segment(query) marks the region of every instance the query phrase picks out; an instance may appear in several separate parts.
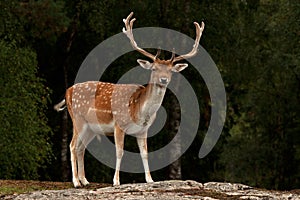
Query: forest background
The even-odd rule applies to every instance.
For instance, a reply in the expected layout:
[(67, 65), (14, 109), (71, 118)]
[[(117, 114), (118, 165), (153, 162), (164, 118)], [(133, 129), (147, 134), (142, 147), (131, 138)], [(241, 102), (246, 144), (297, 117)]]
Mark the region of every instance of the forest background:
[[(196, 76), (192, 65), (181, 73), (189, 80), (197, 94), (200, 105), (201, 119), (197, 135), (193, 143), (178, 161), (165, 168), (152, 173), (154, 180), (179, 179), (192, 179), (202, 182), (215, 181), (239, 182), (253, 186), (271, 189), (289, 189), (300, 188), (300, 15), (300, 2), (292, 0), (185, 0), (137, 0), (133, 1), (101, 0), (84, 1), (80, 0), (0, 0), (0, 64), (1, 92), (0, 112), (1, 116), (0, 137), (0, 179), (27, 179), (36, 180), (67, 181), (71, 179), (68, 147), (72, 134), (71, 121), (66, 111), (58, 113), (53, 110), (53, 105), (63, 99), (65, 90), (73, 84), (77, 71), (84, 59), (93, 48), (106, 39), (121, 32), (123, 25), (122, 20), (133, 10), (137, 19), (134, 27), (162, 27), (179, 31), (193, 38), (196, 34), (192, 22), (204, 20), (206, 27), (200, 42), (214, 60), (224, 81), (227, 97), (227, 113), (225, 125), (219, 141), (210, 154), (202, 159), (198, 159), (198, 153), (209, 124), (211, 105), (208, 91), (201, 76)], [(169, 143), (176, 132), (176, 122), (180, 121), (178, 114), (178, 103), (169, 91), (164, 100), (163, 105), (168, 112), (168, 120), (163, 130), (149, 141), (149, 152)], [(86, 174), (89, 181), (96, 182), (111, 182), (114, 170), (97, 161), (94, 157), (86, 153)], [(136, 59), (142, 57), (137, 52), (131, 52), (114, 62), (102, 80), (115, 82), (133, 66), (136, 66)], [(144, 182), (144, 176), (140, 174), (121, 173), (121, 182)], [(135, 140), (129, 137), (126, 141), (125, 149), (138, 152)]]

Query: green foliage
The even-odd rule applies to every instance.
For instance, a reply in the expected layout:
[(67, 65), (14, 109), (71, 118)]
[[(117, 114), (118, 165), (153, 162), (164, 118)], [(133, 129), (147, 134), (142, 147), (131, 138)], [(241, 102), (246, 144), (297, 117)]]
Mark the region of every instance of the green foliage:
[[(239, 36), (232, 46), (241, 46), (242, 50), (233, 50), (229, 53), (236, 52), (234, 58), (237, 62), (228, 61), (228, 66), (231, 62), (231, 68), (227, 72), (228, 79), (235, 82), (233, 88), (230, 106), (233, 123), (230, 132), (231, 136), (228, 140), (228, 144), (224, 146), (224, 151), (220, 157), (225, 167), (225, 177), (227, 181), (236, 181), (267, 188), (286, 189), (290, 187), (296, 188), (299, 183), (299, 159), (297, 151), (299, 147), (299, 114), (300, 110), (299, 103), (299, 58), (300, 54), (299, 37), (300, 26), (296, 19), (300, 18), (299, 3), (284, 1), (275, 2), (261, 1), (258, 7), (254, 10), (248, 6), (236, 7), (238, 13), (243, 11), (239, 18), (239, 22), (233, 31)], [(251, 15), (252, 23), (248, 21), (250, 9), (252, 9)]]
[(47, 103), (49, 90), (46, 90), (41, 79), (36, 77), (37, 71), (37, 67), (36, 54), (29, 49), (25, 48), (19, 48), (13, 43), (8, 43), (0, 40), (0, 50), (1, 98), (0, 111), (2, 119), (0, 129), (1, 136), (0, 147), (0, 179), (34, 179), (38, 178), (38, 170), (48, 161), (51, 151), (51, 146), (48, 140), (50, 130), (46, 123), (47, 121), (44, 112)]
[(54, 43), (61, 34), (66, 31), (69, 24), (69, 19), (66, 14), (63, 10), (64, 6), (64, 1), (58, 0), (60, 1), (42, 0), (36, 1), (32, 0), (28, 1), (4, 0), (0, 2), (0, 7), (1, 11), (0, 18), (1, 22), (0, 29), (0, 38), (10, 41), (17, 41), (18, 43), (29, 44), (33, 45), (33, 42), (43, 39), (50, 43)]

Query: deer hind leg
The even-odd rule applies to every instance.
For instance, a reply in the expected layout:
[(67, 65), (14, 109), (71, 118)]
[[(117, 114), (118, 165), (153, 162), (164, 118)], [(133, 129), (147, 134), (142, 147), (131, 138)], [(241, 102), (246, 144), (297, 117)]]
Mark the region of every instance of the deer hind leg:
[(116, 167), (114, 176), (113, 181), (113, 185), (115, 186), (120, 185), (119, 174), (121, 163), (121, 162), (123, 155), (124, 141), (125, 133), (120, 129), (118, 125), (115, 125), (114, 132), (114, 136), (116, 152)]
[(147, 183), (149, 183), (154, 182), (151, 176), (148, 163), (148, 158), (147, 141), (147, 133), (143, 133), (145, 134), (139, 135), (137, 137), (137, 141), (139, 148), (143, 164), (145, 172), (145, 178)]
[(89, 129), (85, 128), (79, 135), (77, 142), (76, 150), (78, 169), (78, 177), (81, 184), (85, 186), (89, 184), (85, 176), (84, 163), (84, 158), (85, 150), (88, 144), (92, 141), (95, 136), (95, 134), (91, 131)]
[(73, 129), (73, 136), (72, 140), (70, 144), (71, 163), (72, 169), (72, 179), (74, 187), (80, 187), (81, 185), (78, 177), (77, 162), (76, 145), (77, 145), (78, 133), (75, 127)]

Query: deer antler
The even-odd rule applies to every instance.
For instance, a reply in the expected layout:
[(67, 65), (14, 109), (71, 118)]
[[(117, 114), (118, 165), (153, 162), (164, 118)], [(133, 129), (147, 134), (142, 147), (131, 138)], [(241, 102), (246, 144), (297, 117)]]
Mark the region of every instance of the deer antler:
[(200, 39), (205, 26), (204, 22), (201, 23), (201, 28), (200, 25), (196, 22), (194, 22), (196, 29), (196, 37), (195, 42), (193, 46), (193, 49), (188, 53), (184, 55), (182, 55), (175, 57), (172, 61), (174, 62), (172, 63), (185, 59), (187, 59), (196, 55), (197, 53)]
[(172, 52), (172, 56), (171, 57), (168, 61), (172, 63), (173, 63), (173, 61), (175, 57), (175, 48), (173, 48)]
[(153, 61), (157, 59), (157, 57), (159, 54), (159, 52), (158, 51), (156, 56), (155, 56), (141, 48), (137, 46), (137, 42), (136, 44), (132, 31), (133, 24), (136, 19), (135, 18), (131, 19), (133, 15), (133, 12), (131, 12), (127, 17), (126, 19), (123, 19), (125, 26), (122, 31), (130, 40), (131, 44), (133, 48), (147, 57), (151, 58)]

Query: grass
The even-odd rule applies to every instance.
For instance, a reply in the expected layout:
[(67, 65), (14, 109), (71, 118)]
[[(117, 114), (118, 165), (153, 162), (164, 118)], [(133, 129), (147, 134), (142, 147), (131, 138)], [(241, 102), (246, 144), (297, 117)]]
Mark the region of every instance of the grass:
[[(26, 193), (43, 190), (59, 190), (73, 188), (73, 184), (70, 182), (57, 182), (37, 181), (17, 180), (0, 180), (0, 197), (2, 197), (8, 195)], [(93, 189), (110, 186), (110, 184), (91, 183), (88, 187), (85, 188), (89, 189)]]

